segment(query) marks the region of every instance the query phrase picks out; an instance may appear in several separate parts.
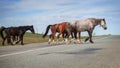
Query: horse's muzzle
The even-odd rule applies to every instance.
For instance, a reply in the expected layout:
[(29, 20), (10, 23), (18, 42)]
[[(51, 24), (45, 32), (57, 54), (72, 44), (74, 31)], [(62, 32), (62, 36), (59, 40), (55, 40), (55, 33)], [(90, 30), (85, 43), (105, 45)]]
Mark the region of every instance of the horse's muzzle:
[(107, 30), (107, 27), (105, 27), (104, 30)]

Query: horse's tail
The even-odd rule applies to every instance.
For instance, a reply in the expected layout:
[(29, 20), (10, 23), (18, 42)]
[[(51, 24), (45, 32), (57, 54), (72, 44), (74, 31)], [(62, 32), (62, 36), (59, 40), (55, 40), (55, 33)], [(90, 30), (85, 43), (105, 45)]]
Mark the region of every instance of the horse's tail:
[(0, 29), (0, 34), (2, 38), (3, 40), (4, 38), (3, 31), (7, 28), (3, 27)]
[(43, 38), (47, 35), (50, 28), (50, 26), (51, 26), (53, 25), (48, 25), (46, 29), (46, 31), (44, 35), (43, 34)]

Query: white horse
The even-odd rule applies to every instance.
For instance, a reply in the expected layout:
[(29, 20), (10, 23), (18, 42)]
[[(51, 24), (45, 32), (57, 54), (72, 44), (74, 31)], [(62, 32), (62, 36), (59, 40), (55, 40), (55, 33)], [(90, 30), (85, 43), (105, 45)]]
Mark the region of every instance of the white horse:
[[(106, 31), (107, 28), (105, 19), (99, 19), (93, 18), (89, 18), (85, 20), (77, 20), (71, 23), (71, 26), (75, 28), (77, 33), (78, 33), (78, 39), (79, 43), (81, 43), (80, 36), (81, 36), (81, 32), (86, 31), (88, 32), (89, 36), (89, 37), (85, 39), (85, 43), (88, 39), (89, 40), (90, 37), (90, 42), (93, 43), (94, 43), (92, 40), (92, 33), (95, 27), (95, 26), (99, 25), (102, 26)], [(76, 33), (76, 35), (77, 35), (77, 34)]]

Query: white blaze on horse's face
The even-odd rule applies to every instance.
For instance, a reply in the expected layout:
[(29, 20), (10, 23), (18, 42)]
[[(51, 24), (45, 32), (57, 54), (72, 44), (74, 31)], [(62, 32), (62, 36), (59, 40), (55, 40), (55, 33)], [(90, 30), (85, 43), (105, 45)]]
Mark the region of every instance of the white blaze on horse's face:
[(106, 30), (107, 29), (105, 20), (104, 19), (102, 20), (100, 25)]

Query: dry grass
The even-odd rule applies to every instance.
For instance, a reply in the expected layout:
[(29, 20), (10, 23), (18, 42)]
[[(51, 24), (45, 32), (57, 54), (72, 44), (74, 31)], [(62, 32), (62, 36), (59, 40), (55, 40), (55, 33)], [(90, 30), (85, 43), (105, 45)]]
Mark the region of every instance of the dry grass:
[(36, 38), (24, 37), (24, 42), (27, 43), (41, 43), (49, 41), (48, 40), (48, 38)]

